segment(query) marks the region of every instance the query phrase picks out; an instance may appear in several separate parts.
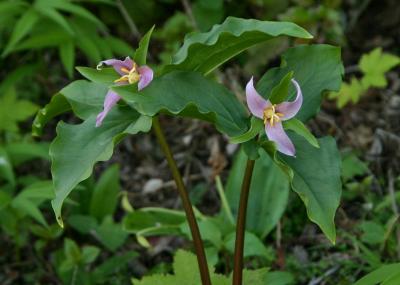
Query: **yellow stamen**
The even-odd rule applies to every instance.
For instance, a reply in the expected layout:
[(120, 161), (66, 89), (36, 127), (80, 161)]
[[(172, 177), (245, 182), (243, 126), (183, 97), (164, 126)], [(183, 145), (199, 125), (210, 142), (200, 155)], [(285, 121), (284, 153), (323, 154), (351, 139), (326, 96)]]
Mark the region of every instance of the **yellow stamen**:
[(127, 73), (118, 79), (114, 81), (115, 83), (122, 82), (129, 82), (129, 84), (133, 84), (139, 81), (141, 75), (138, 73), (136, 64), (134, 64), (131, 70), (126, 69), (128, 68), (122, 67), (121, 70), (122, 72)]
[(281, 112), (276, 112), (276, 104), (274, 104), (269, 107), (265, 109), (264, 108), (263, 115), (264, 124), (267, 124), (268, 121), (272, 127), (275, 123), (280, 121), (284, 114), (280, 113)]
[(127, 68), (123, 67), (122, 66), (121, 71), (125, 73), (129, 73), (130, 72)]

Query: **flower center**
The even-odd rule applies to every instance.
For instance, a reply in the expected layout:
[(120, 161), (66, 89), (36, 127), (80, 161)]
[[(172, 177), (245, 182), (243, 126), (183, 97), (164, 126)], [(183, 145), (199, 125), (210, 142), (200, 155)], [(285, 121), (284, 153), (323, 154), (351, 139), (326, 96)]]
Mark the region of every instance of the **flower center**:
[(273, 126), (275, 122), (278, 122), (282, 119), (279, 117), (283, 117), (285, 115), (276, 111), (276, 104), (274, 104), (269, 107), (265, 109), (264, 108), (263, 115), (264, 124), (267, 124), (268, 121), (272, 127)]
[(121, 70), (123, 73), (127, 73), (113, 82), (116, 82), (114, 83), (123, 82), (128, 82), (129, 84), (133, 84), (139, 81), (140, 79), (140, 75), (138, 71), (137, 72), (137, 67), (135, 63), (130, 71), (126, 68), (122, 67)]

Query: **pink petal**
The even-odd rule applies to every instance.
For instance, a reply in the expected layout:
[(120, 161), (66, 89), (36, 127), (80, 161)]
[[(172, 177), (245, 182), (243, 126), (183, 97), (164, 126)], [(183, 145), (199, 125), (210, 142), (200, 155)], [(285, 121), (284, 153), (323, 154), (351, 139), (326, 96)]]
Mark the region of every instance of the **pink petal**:
[(285, 132), (284, 130), (281, 122), (276, 122), (273, 127), (268, 123), (265, 125), (265, 129), (268, 139), (276, 143), (278, 151), (285, 154), (289, 156), (295, 156), (295, 148), (292, 142)]
[(295, 100), (291, 102), (284, 102), (280, 104), (277, 105), (276, 110), (284, 115), (281, 119), (283, 120), (287, 120), (292, 118), (297, 114), (301, 107), (303, 100), (302, 92), (298, 83), (296, 80), (293, 79), (291, 80), (295, 87), (297, 91), (297, 95)]
[(96, 127), (102, 126), (101, 125), (104, 119), (107, 115), (113, 106), (115, 106), (117, 102), (122, 98), (116, 94), (118, 93), (116, 93), (112, 91), (110, 89), (106, 95), (104, 102), (104, 107), (103, 111), (99, 113), (96, 119)]
[(247, 104), (252, 114), (257, 117), (261, 119), (263, 119), (263, 111), (271, 105), (270, 101), (265, 99), (260, 95), (259, 94), (254, 87), (253, 81), (253, 77), (252, 77), (246, 86), (246, 96)]
[(110, 59), (103, 61), (102, 61), (98, 64), (97, 69), (100, 69), (103, 64), (111, 66), (121, 75), (123, 75), (127, 74), (120, 69), (124, 68), (128, 70), (131, 70), (133, 67), (134, 62), (133, 61), (130, 57), (126, 57), (123, 61), (116, 59)]
[(138, 68), (138, 71), (141, 76), (139, 81), (138, 84), (138, 90), (140, 90), (144, 88), (152, 81), (153, 77), (153, 70), (149, 67), (145, 65)]

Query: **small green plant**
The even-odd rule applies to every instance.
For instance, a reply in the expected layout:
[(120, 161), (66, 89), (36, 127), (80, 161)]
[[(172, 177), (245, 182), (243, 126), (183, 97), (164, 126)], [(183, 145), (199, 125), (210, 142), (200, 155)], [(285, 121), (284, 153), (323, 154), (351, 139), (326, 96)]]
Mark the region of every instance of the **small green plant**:
[(376, 48), (369, 53), (362, 56), (358, 64), (359, 69), (363, 73), (363, 77), (360, 79), (353, 77), (350, 79), (350, 83), (343, 83), (339, 92), (331, 92), (329, 96), (330, 99), (336, 99), (338, 108), (342, 108), (346, 105), (351, 102), (355, 104), (360, 100), (361, 96), (365, 94), (370, 88), (385, 88), (387, 85), (387, 81), (385, 74), (390, 70), (400, 64), (400, 57), (387, 53), (382, 52), (382, 48)]

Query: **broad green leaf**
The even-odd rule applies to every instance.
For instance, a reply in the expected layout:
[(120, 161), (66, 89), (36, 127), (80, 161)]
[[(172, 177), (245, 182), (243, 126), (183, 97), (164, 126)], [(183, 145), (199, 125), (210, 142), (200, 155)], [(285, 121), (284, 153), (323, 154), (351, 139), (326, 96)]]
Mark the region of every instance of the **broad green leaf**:
[(136, 50), (133, 58), (135, 62), (139, 65), (145, 65), (146, 63), (147, 56), (149, 44), (151, 37), (152, 34), (155, 27), (154, 24), (151, 29), (145, 34), (139, 43), (139, 47)]
[(112, 68), (102, 68), (99, 70), (93, 68), (85, 67), (76, 67), (76, 68), (80, 74), (89, 80), (93, 82), (100, 83), (105, 83), (109, 84), (114, 82), (114, 81), (120, 77), (116, 71)]
[(317, 148), (319, 148), (318, 140), (315, 137), (301, 121), (295, 118), (291, 119), (283, 122), (284, 129), (291, 130), (293, 131), (304, 138), (313, 146)]
[(73, 42), (68, 42), (64, 44), (59, 46), (59, 52), (61, 61), (69, 77), (72, 78), (75, 58), (75, 53), (74, 46)]
[(263, 121), (253, 116), (252, 115), (250, 122), (250, 127), (248, 131), (241, 135), (233, 137), (230, 138), (229, 142), (235, 144), (243, 143), (248, 141), (255, 137), (260, 131), (264, 129), (264, 126)]
[(70, 110), (71, 106), (63, 95), (57, 92), (51, 99), (49, 103), (38, 112), (33, 122), (32, 127), (32, 136), (38, 136), (42, 135), (44, 126), (54, 117)]
[[(246, 222), (246, 229), (254, 233), (263, 238), (274, 228), (284, 212), (287, 204), (289, 193), (289, 183), (286, 176), (279, 167), (275, 165), (266, 153), (262, 152), (259, 159), (255, 163), (249, 194), (247, 215)], [(231, 169), (226, 186), (226, 196), (233, 213), (236, 217), (238, 210), (241, 185), (246, 165), (247, 157), (241, 149), (235, 158), (234, 163)]]
[(64, 88), (58, 93), (52, 97), (51, 101), (43, 108), (38, 113), (33, 123), (33, 135), (39, 135), (41, 134), (46, 123), (56, 116), (57, 116), (72, 109), (77, 116), (82, 119), (86, 119), (91, 116), (97, 114), (102, 110), (104, 98), (108, 90), (108, 84), (103, 84), (90, 82), (83, 80), (79, 80), (73, 82)]
[(369, 53), (362, 56), (359, 63), (359, 66), (364, 75), (362, 82), (363, 87), (367, 89), (367, 88), (371, 86), (376, 87), (386, 87), (387, 81), (385, 77), (385, 73), (394, 67), (400, 64), (400, 57), (387, 53), (382, 53), (382, 49), (380, 47), (375, 49)]
[[(262, 96), (271, 94), (272, 88), (277, 85), (280, 81), (288, 72), (293, 71), (293, 77), (300, 85), (303, 95), (303, 104), (299, 112), (296, 117), (302, 121), (306, 121), (315, 115), (319, 110), (322, 98), (322, 91), (337, 91), (340, 87), (343, 70), (341, 59), (340, 48), (327, 45), (301, 45), (287, 50), (282, 56), (282, 66), (270, 69), (259, 81), (257, 85), (258, 91)], [(288, 99), (295, 98), (295, 88), (290, 85)]]
[[(248, 257), (255, 256), (263, 257), (269, 259), (273, 254), (263, 243), (260, 238), (259, 238), (254, 234), (250, 232), (246, 231), (245, 233), (244, 250), (244, 257)], [(224, 242), (224, 248), (232, 254), (234, 254), (234, 253), (236, 234), (235, 232), (232, 232), (225, 237)]]
[(390, 264), (384, 265), (370, 273), (365, 276), (353, 284), (355, 285), (375, 285), (389, 279), (397, 274), (400, 270), (400, 263), (393, 263), (395, 264)]
[(291, 157), (277, 153), (273, 154), (275, 150), (271, 150), (269, 144), (263, 144), (264, 148), (275, 157), (276, 161), (289, 176), (292, 188), (300, 197), (305, 205), (309, 219), (317, 224), (332, 243), (335, 243), (336, 234), (334, 220), (336, 209), (338, 208), (342, 189), (340, 175), (340, 154), (337, 149), (336, 144), (334, 139), (330, 137), (325, 137), (318, 140), (320, 148), (316, 148), (312, 146), (303, 138), (296, 134), (289, 134), (296, 148), (296, 157)]
[(114, 108), (108, 115), (102, 126), (97, 128), (95, 126), (96, 114), (92, 115), (82, 123), (77, 125), (70, 125), (60, 122), (57, 127), (57, 135), (50, 147), (50, 154), (52, 161), (52, 167), (51, 167), (56, 197), (52, 202), (53, 209), (60, 225), (62, 225), (61, 212), (62, 204), (64, 200), (77, 184), (90, 176), (94, 165), (97, 161), (103, 161), (107, 160), (111, 157), (115, 143), (121, 139), (125, 133), (134, 134), (141, 132), (147, 132), (151, 126), (151, 119), (140, 115), (129, 108)]
[(89, 211), (90, 215), (96, 217), (100, 222), (104, 217), (113, 215), (118, 203), (118, 195), (120, 191), (121, 187), (119, 181), (119, 169), (118, 165), (113, 165), (104, 172), (100, 178), (93, 191), (90, 203), (90, 209)]
[(18, 131), (18, 127), (17, 123), (27, 120), (30, 117), (35, 114), (38, 109), (38, 106), (31, 102), (26, 100), (18, 100), (14, 88), (11, 88), (4, 94), (0, 98), (0, 131), (7, 131), (16, 132)]
[(39, 19), (39, 16), (37, 12), (33, 9), (28, 9), (21, 17), (15, 25), (9, 41), (2, 54), (3, 57), (10, 53), (22, 38), (30, 32)]
[(196, 118), (214, 123), (218, 130), (231, 136), (237, 136), (243, 134), (248, 128), (247, 124), (248, 120), (246, 112), (243, 105), (238, 101), (234, 94), (221, 85), (210, 80), (195, 72), (183, 72), (177, 71), (155, 78), (149, 86), (138, 92), (136, 88), (132, 85), (115, 87), (111, 88), (116, 91), (123, 99), (140, 113), (149, 116), (153, 116), (160, 112), (165, 112), (170, 114), (179, 115), (186, 117)]
[(308, 32), (295, 24), (287, 22), (277, 22), (261, 21), (253, 19), (243, 19), (232, 17), (228, 17), (222, 24), (214, 26), (209, 32), (203, 33), (194, 33), (190, 34), (186, 37), (183, 45), (174, 57), (171, 64), (166, 66), (162, 72), (165, 73), (175, 70), (184, 70), (197, 71), (204, 74), (208, 74), (223, 63), (252, 46), (278, 36), (289, 36), (309, 39), (313, 37)]
[(292, 85), (291, 80), (293, 76), (293, 72), (288, 72), (281, 80), (278, 85), (273, 88), (269, 97), (269, 99), (271, 103), (276, 104), (280, 103), (284, 101), (288, 95), (289, 90), (289, 86)]

